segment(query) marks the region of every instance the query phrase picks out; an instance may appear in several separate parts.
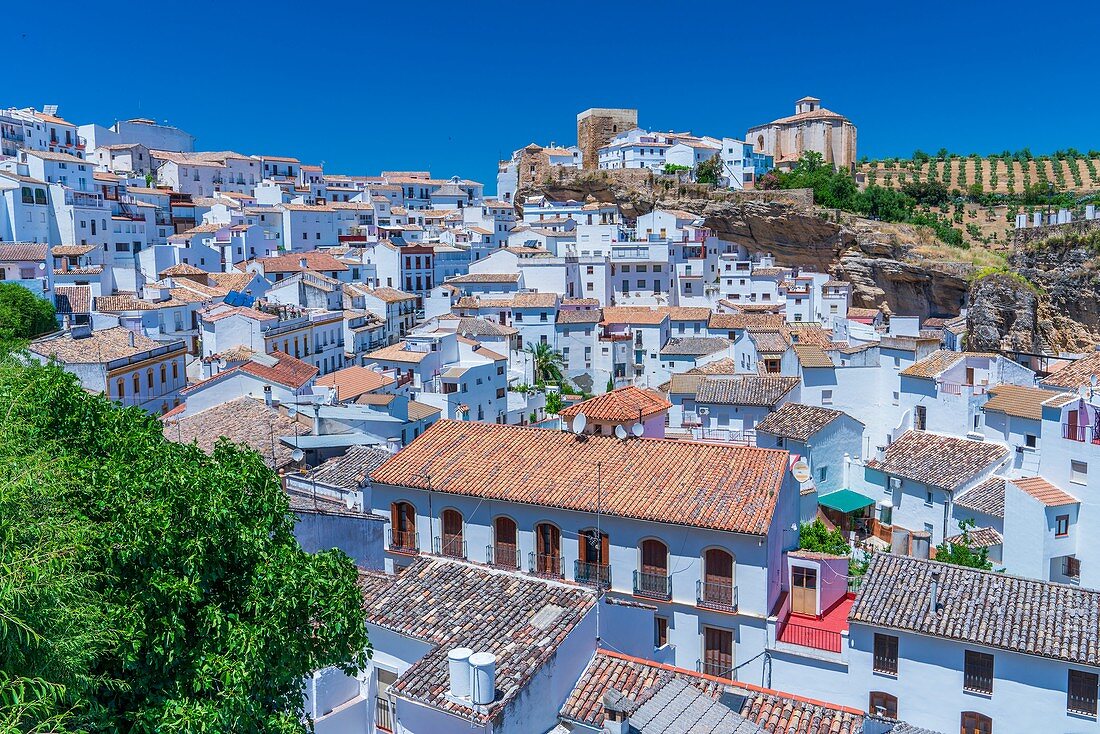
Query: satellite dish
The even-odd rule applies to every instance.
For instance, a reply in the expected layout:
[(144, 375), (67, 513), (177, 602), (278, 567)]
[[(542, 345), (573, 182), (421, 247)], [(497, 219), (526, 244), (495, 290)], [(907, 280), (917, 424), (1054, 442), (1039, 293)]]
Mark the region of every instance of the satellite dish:
[(583, 432), (587, 424), (587, 417), (582, 413), (578, 413), (573, 419), (571, 426), (573, 432), (579, 435)]
[(618, 439), (622, 440), (627, 438), (628, 434), (625, 428), (621, 425), (617, 425), (614, 430), (615, 434)]
[(637, 438), (641, 438), (644, 432), (644, 427), (642, 423), (639, 422), (634, 424), (631, 428), (631, 433)]
[(800, 483), (804, 483), (810, 480), (811, 476), (810, 466), (803, 460), (799, 460), (792, 464), (790, 468), (793, 477)]
[(291, 453), (291, 457), (294, 462), (301, 462), (304, 457), (304, 453), (301, 449), (295, 448)]

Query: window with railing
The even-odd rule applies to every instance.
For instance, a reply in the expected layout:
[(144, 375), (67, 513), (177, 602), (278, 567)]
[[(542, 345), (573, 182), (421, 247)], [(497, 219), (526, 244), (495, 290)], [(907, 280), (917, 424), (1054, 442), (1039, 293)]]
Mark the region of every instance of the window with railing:
[(873, 670), (877, 672), (896, 675), (898, 668), (898, 636), (875, 633), (874, 637)]
[(494, 544), (487, 547), (487, 563), (502, 568), (517, 570), (520, 565), (516, 523), (510, 518), (501, 516), (494, 519)]
[(667, 546), (661, 541), (654, 539), (646, 539), (640, 545), (641, 565), (640, 570), (634, 572), (634, 591), (635, 595), (653, 599), (666, 600), (671, 599), (671, 578), (668, 574), (668, 553)]
[(393, 732), (396, 718), (394, 703), (388, 697), (379, 695), (376, 699), (376, 708), (375, 725), (376, 729), (387, 732)]
[(409, 502), (396, 502), (391, 504), (391, 523), (389, 543), (390, 550), (395, 552), (416, 553), (418, 549), (418, 539), (416, 531), (416, 514), (415, 509)]
[(441, 514), (442, 534), (434, 539), (435, 547), (433, 551), (437, 554), (457, 558), (466, 558), (466, 547), (463, 535), (463, 517), (459, 511), (452, 509), (446, 509)]
[(561, 539), (560, 530), (555, 526), (549, 523), (539, 523), (536, 527), (536, 550), (530, 554), (529, 569), (533, 574), (558, 578), (562, 577), (561, 548)]
[(994, 658), (992, 654), (966, 650), (964, 660), (964, 679), (963, 686), (965, 690), (989, 695), (993, 693), (993, 674)]
[(710, 549), (705, 552), (703, 560), (703, 578), (697, 582), (697, 604), (702, 607), (726, 611), (737, 611), (737, 591), (734, 581), (734, 559), (731, 554), (721, 549)]
[(578, 559), (575, 563), (574, 570), (574, 579), (579, 583), (588, 584), (603, 587), (610, 586), (611, 576), (609, 561), (609, 540), (607, 534), (599, 532), (594, 529), (587, 529), (581, 531), (578, 537)]
[(1098, 709), (1098, 684), (1100, 684), (1100, 676), (1094, 673), (1070, 669), (1068, 673), (1067, 696), (1067, 710), (1072, 713), (1089, 716), (1096, 717)]

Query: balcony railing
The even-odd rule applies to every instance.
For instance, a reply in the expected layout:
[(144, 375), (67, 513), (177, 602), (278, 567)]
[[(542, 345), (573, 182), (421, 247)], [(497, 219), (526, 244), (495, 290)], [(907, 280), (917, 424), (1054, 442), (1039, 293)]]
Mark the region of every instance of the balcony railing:
[(486, 564), (504, 569), (517, 570), (520, 568), (520, 553), (518, 548), (515, 544), (501, 543), (497, 543), (494, 545), (486, 545)]
[(634, 595), (646, 598), (669, 601), (672, 596), (672, 578), (665, 573), (650, 573), (634, 571)]
[(376, 699), (376, 705), (375, 728), (387, 732), (393, 732), (396, 718), (393, 701), (384, 696), (378, 696)]
[(701, 660), (697, 660), (696, 667), (696, 671), (703, 674), (730, 680), (735, 680), (734, 666), (721, 663), (708, 662)]
[(1085, 425), (1077, 425), (1062, 423), (1062, 435), (1064, 439), (1080, 442), (1089, 442), (1095, 444), (1100, 444), (1100, 436), (1091, 426)]
[(533, 575), (555, 578), (562, 578), (562, 567), (560, 555), (546, 554), (538, 554), (532, 551), (529, 555), (529, 570)]
[(419, 553), (418, 533), (414, 531), (403, 531), (390, 529), (389, 531), (389, 549), (394, 552), (403, 553)]
[(441, 538), (437, 536), (433, 538), (433, 554), (456, 558), (460, 558), (464, 559), (467, 557), (466, 548), (466, 543), (461, 535), (445, 535)]
[(710, 582), (699, 580), (697, 584), (697, 606), (722, 611), (736, 612), (738, 604), (737, 587), (731, 582)]
[(611, 584), (611, 570), (609, 564), (589, 563), (578, 560), (575, 563), (575, 571), (574, 578), (579, 583), (596, 586), (600, 588), (609, 588)]
[(836, 653), (841, 652), (841, 643), (842, 637), (840, 632), (792, 622), (789, 617), (781, 622), (777, 630), (776, 639), (781, 642)]

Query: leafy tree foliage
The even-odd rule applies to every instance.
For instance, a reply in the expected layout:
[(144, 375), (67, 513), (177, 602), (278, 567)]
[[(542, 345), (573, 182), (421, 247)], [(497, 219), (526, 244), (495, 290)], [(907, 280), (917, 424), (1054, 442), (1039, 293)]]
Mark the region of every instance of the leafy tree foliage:
[(532, 358), (533, 376), (536, 384), (559, 384), (563, 382), (564, 359), (560, 351), (553, 349), (549, 344), (540, 342), (538, 343), (528, 342), (525, 351)]
[(695, 169), (695, 178), (698, 183), (717, 184), (722, 172), (722, 162), (719, 155), (715, 155), (710, 158), (698, 164)]
[(0, 340), (6, 341), (30, 339), (57, 329), (57, 325), (54, 308), (50, 302), (37, 296), (25, 287), (15, 283), (0, 283)]
[(851, 549), (842, 532), (838, 529), (829, 530), (820, 518), (815, 518), (814, 522), (802, 524), (799, 531), (799, 549), (842, 556), (849, 555)]
[(358, 670), (368, 649), (356, 569), (349, 558), (337, 551), (308, 555), (293, 537), (294, 521), (278, 479), (257, 454), (222, 441), (210, 457), (197, 448), (165, 441), (159, 421), (136, 408), (121, 408), (82, 390), (75, 378), (53, 365), (28, 367), (8, 358), (0, 368), (0, 539), (0, 565), (19, 569), (14, 584), (0, 584), (0, 691), (8, 704), (29, 691), (31, 704), (2, 714), (26, 731), (224, 732), (229, 731), (303, 732), (301, 680), (312, 671), (329, 665)]
[(988, 547), (971, 548), (970, 531), (974, 529), (976, 523), (972, 518), (959, 522), (962, 538), (962, 542), (958, 544), (945, 541), (937, 546), (935, 559), (942, 562), (960, 566), (986, 570), (992, 569), (992, 562), (988, 560)]
[(918, 205), (931, 207), (941, 206), (949, 201), (949, 194), (946, 186), (941, 180), (910, 180), (901, 187), (901, 192), (912, 199)]
[(560, 392), (555, 391), (546, 393), (546, 401), (545, 406), (547, 413), (554, 414), (558, 414), (562, 410), (563, 404), (562, 396)]

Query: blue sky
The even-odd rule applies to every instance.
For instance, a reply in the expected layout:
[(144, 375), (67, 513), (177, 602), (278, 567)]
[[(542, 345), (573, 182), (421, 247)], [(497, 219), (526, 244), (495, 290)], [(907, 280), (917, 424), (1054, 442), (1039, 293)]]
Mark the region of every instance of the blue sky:
[[(80, 124), (142, 115), (168, 121), (196, 135), (201, 148), (296, 156), (333, 172), (372, 173), (385, 169), (426, 169), (440, 176), (459, 174), (484, 181), (494, 189), (496, 159), (531, 141), (573, 143), (576, 113), (591, 106), (637, 107), (642, 127), (742, 136), (748, 126), (793, 113), (793, 100), (811, 94), (858, 124), (860, 156), (909, 155), (916, 148), (985, 153), (1028, 146), (1036, 153), (1065, 147), (1100, 148), (1100, 95), (1076, 96), (1098, 82), (1096, 6), (1068, 3), (875, 2), (683, 3), (617, 2), (345, 2), (311, 3), (112, 2), (95, 3), (13, 3), (0, 26), (0, 45), (9, 61), (0, 85), (0, 106), (59, 104), (61, 116)], [(112, 47), (122, 28), (143, 29), (146, 37)], [(125, 22), (106, 31), (94, 6)]]

